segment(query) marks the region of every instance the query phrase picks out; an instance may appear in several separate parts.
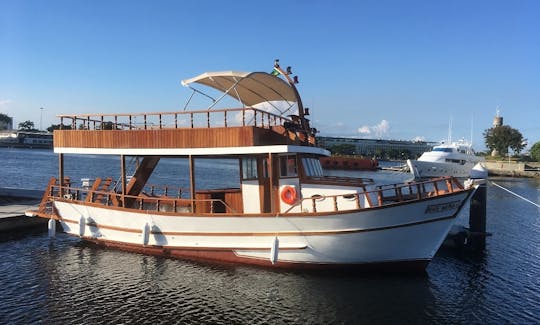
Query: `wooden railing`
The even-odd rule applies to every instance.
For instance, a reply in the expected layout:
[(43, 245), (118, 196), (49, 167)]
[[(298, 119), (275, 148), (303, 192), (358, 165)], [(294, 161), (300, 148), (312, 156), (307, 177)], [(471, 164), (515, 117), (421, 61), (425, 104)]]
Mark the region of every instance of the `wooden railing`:
[(61, 129), (68, 129), (64, 126), (70, 126), (72, 130), (80, 129), (85, 130), (135, 130), (140, 129), (144, 130), (153, 129), (176, 128), (205, 128), (220, 127), (243, 126), (253, 126), (267, 128), (274, 126), (282, 125), (286, 122), (291, 122), (291, 119), (255, 108), (234, 108), (230, 109), (224, 109), (193, 111), (171, 112), (142, 113), (110, 114), (88, 114), (66, 115), (58, 115), (61, 121), (60, 125)]
[[(308, 213), (345, 211), (359, 209), (365, 209), (435, 197), (464, 190), (463, 186), (454, 177), (442, 177), (435, 179), (419, 182), (414, 182), (403, 184), (394, 184), (379, 186), (374, 190), (327, 196), (317, 195), (310, 197), (302, 198), (282, 214), (297, 213), (296, 208), (300, 207), (302, 212), (308, 209)], [(99, 203), (106, 206), (114, 206), (121, 205), (122, 197), (127, 202), (129, 198), (134, 202), (129, 208), (147, 211), (198, 213), (197, 207), (209, 207), (209, 213), (214, 213), (215, 203), (223, 204), (229, 213), (239, 213), (221, 199), (201, 199), (160, 196), (130, 196), (108, 191), (94, 191), (90, 189), (73, 188), (68, 185), (60, 186), (53, 177), (49, 183), (48, 189), (45, 193), (39, 211), (44, 214), (53, 214), (55, 210), (50, 207), (50, 202), (56, 199), (71, 200)], [(321, 203), (329, 199), (332, 203), (332, 210), (319, 208)], [(340, 206), (340, 202), (348, 202), (347, 207)], [(354, 205), (349, 204), (354, 200)]]
[[(200, 210), (204, 210), (208, 213), (214, 213), (214, 208), (220, 204), (224, 206), (229, 213), (237, 213), (237, 211), (221, 199), (203, 199), (181, 198), (182, 193), (190, 193), (180, 188), (165, 186), (148, 186), (149, 192), (143, 195), (138, 196), (124, 195), (111, 191), (103, 191), (86, 188), (71, 187), (70, 182), (64, 182), (64, 186), (60, 186), (54, 176), (50, 181), (39, 208), (39, 212), (43, 214), (54, 214), (51, 202), (57, 199), (72, 200), (90, 203), (98, 203), (107, 206), (122, 206), (122, 200), (134, 202), (128, 208), (149, 211), (192, 213)], [(176, 197), (166, 196), (173, 193), (177, 196)]]
[[(332, 202), (334, 212), (366, 208), (380, 207), (386, 205), (409, 201), (419, 200), (430, 197), (434, 197), (455, 192), (463, 191), (463, 187), (458, 180), (452, 177), (443, 177), (419, 182), (413, 182), (402, 184), (392, 184), (381, 186), (377, 186), (376, 190), (326, 196), (318, 195), (310, 197), (302, 198), (294, 205), (288, 209), (283, 213), (294, 213), (298, 206), (303, 212), (306, 208), (312, 212), (322, 212), (320, 206), (324, 201), (329, 200)], [(354, 201), (354, 205), (351, 209), (350, 204), (345, 208), (339, 207), (339, 202), (344, 200), (349, 201)], [(323, 210), (328, 213), (328, 208)]]
[(309, 176), (302, 179), (302, 184), (309, 184), (332, 185), (337, 185), (354, 186), (363, 187), (374, 183), (374, 180), (371, 178), (347, 177), (339, 176)]

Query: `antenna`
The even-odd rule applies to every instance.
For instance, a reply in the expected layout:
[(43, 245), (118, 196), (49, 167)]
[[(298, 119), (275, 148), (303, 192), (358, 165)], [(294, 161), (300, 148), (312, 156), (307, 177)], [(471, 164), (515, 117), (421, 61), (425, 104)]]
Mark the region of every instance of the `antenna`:
[(449, 126), (448, 135), (448, 143), (451, 144), (452, 142), (452, 117), (450, 116)]
[(470, 146), (472, 149), (473, 141), (473, 131), (474, 119), (474, 115), (471, 115), (471, 125), (470, 142)]

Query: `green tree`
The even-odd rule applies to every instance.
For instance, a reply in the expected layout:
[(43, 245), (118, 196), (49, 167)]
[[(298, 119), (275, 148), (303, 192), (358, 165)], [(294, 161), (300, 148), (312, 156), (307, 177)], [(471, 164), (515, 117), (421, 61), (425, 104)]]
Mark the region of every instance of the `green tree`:
[(507, 154), (509, 148), (513, 150), (517, 155), (524, 148), (526, 144), (521, 132), (507, 125), (502, 125), (504, 126), (499, 126), (488, 129), (483, 132), (486, 145), (491, 151), (495, 149), (498, 151), (501, 156)]
[(1, 113), (0, 114), (0, 130), (2, 130), (8, 128), (8, 126), (12, 124), (12, 118), (5, 114)]
[(36, 131), (35, 127), (34, 122), (33, 122), (29, 120), (22, 122), (18, 124), (18, 129), (24, 131)]
[(52, 124), (51, 126), (46, 129), (49, 132), (53, 132), (55, 130), (60, 130), (58, 129), (67, 130), (71, 130), (71, 125), (61, 124)]
[(536, 142), (532, 147), (530, 151), (530, 155), (533, 160), (538, 161), (540, 162), (540, 142)]

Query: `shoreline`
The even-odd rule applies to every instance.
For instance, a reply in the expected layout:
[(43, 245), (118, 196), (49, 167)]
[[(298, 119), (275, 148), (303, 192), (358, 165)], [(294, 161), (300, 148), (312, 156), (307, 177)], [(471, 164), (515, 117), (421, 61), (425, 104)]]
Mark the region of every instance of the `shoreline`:
[(499, 161), (487, 161), (482, 163), (484, 167), (488, 170), (488, 176), (507, 176), (511, 177), (534, 178), (540, 178), (540, 163), (534, 162), (529, 162)]

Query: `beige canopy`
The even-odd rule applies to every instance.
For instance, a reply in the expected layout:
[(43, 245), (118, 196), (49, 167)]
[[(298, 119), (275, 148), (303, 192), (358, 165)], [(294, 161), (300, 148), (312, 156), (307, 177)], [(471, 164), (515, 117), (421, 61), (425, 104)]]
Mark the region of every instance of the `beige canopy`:
[(263, 72), (251, 72), (224, 71), (220, 72), (210, 72), (204, 73), (196, 77), (182, 81), (182, 85), (188, 87), (193, 83), (202, 84), (214, 88), (227, 94), (233, 97), (246, 106), (252, 106), (260, 103), (272, 101), (285, 101), (297, 103), (297, 99), (294, 91), (288, 83), (279, 77)]

